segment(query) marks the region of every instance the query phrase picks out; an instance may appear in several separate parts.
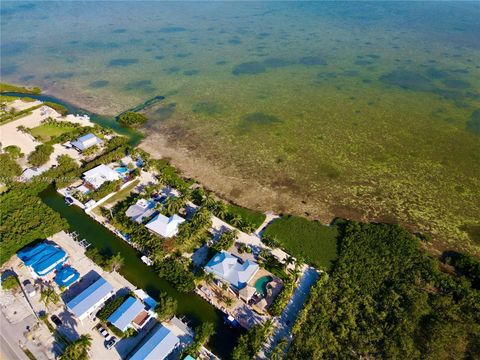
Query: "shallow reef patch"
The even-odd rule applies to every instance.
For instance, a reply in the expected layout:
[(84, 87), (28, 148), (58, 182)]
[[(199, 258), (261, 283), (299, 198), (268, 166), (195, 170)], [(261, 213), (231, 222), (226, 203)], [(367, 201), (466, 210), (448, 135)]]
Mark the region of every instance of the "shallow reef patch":
[(251, 62), (247, 62), (236, 65), (232, 71), (233, 74), (238, 76), (239, 75), (246, 75), (259, 74), (265, 72), (267, 68), (263, 62), (253, 61)]
[(222, 105), (219, 104), (214, 102), (199, 102), (201, 103), (197, 103), (192, 106), (192, 112), (212, 116), (217, 114), (222, 113), (223, 109)]
[(134, 58), (119, 58), (117, 59), (112, 59), (108, 64), (109, 67), (124, 67), (129, 66), (133, 64), (135, 64), (139, 62), (139, 60)]
[(98, 80), (90, 83), (89, 86), (91, 88), (101, 88), (106, 87), (109, 83), (109, 81), (105, 80)]

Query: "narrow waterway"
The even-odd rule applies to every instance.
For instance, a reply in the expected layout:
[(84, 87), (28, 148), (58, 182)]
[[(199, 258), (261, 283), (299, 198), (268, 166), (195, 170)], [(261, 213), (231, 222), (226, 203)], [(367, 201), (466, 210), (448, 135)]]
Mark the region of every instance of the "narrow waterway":
[(80, 239), (84, 238), (102, 253), (111, 254), (120, 253), (124, 259), (124, 264), (120, 272), (126, 279), (136, 286), (145, 290), (155, 298), (162, 290), (178, 300), (178, 315), (187, 317), (191, 325), (195, 326), (201, 322), (213, 322), (216, 326), (216, 332), (209, 345), (212, 351), (224, 359), (228, 359), (236, 340), (240, 333), (231, 329), (224, 324), (222, 314), (212, 306), (197, 295), (180, 293), (165, 280), (157, 276), (153, 269), (145, 265), (140, 259), (139, 253), (129, 245), (86, 214), (79, 207), (66, 205), (63, 198), (51, 186), (39, 195), (43, 201), (67, 220), (70, 226), (69, 231), (77, 231)]

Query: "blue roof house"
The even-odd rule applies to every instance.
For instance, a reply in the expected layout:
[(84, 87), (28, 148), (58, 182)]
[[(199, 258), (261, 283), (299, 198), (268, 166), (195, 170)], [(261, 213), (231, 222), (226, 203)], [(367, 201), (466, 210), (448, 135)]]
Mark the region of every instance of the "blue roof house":
[(225, 251), (222, 251), (218, 253), (209, 261), (205, 267), (205, 271), (213, 274), (218, 278), (227, 282), (238, 290), (244, 288), (256, 273), (259, 269), (259, 265), (252, 261), (247, 260), (242, 262), (236, 257)]
[(180, 342), (179, 338), (168, 329), (162, 325), (160, 325), (151, 332), (146, 340), (140, 346), (131, 357), (130, 360), (162, 360), (166, 358), (176, 347)]
[(42, 277), (47, 275), (63, 264), (67, 260), (68, 256), (66, 252), (59, 247), (45, 243), (39, 243), (38, 245), (20, 250), (17, 255), (32, 272), (35, 277)]
[(124, 301), (111, 315), (107, 320), (109, 322), (120, 330), (125, 331), (130, 327), (133, 320), (143, 311), (145, 307), (143, 303), (139, 300), (132, 296)]
[(79, 151), (83, 151), (93, 146), (97, 145), (102, 144), (102, 140), (98, 138), (98, 137), (91, 133), (85, 135), (80, 137), (76, 140), (71, 142), (71, 145), (78, 149)]
[(92, 313), (97, 309), (104, 304), (106, 300), (112, 296), (114, 292), (112, 287), (104, 278), (100, 278), (92, 284), (71, 300), (66, 304), (68, 309), (73, 312), (76, 317), (82, 320)]

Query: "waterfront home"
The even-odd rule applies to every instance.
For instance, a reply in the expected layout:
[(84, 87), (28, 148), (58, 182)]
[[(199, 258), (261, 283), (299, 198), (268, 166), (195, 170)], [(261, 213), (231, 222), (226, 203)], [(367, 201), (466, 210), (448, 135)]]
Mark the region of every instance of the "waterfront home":
[(80, 151), (83, 151), (93, 146), (102, 144), (104, 142), (103, 141), (93, 134), (91, 133), (90, 133), (80, 137), (76, 140), (71, 142), (71, 145)]
[(119, 173), (107, 166), (103, 164), (98, 166), (87, 171), (83, 173), (83, 178), (86, 183), (95, 189), (97, 189), (107, 181), (115, 181), (120, 179)]
[(125, 215), (134, 221), (138, 223), (142, 223), (142, 221), (152, 215), (153, 215), (155, 206), (155, 202), (144, 199), (139, 199), (135, 204), (130, 206), (126, 211)]
[(108, 283), (105, 279), (100, 277), (100, 278), (67, 303), (66, 306), (78, 319), (83, 320), (103, 305), (107, 299), (109, 299), (114, 293), (112, 285)]
[(160, 325), (150, 332), (145, 341), (144, 340), (130, 358), (130, 360), (163, 360), (177, 347), (180, 342), (180, 339), (168, 329), (162, 325)]
[(179, 225), (186, 220), (175, 214), (170, 217), (167, 217), (163, 214), (159, 214), (146, 224), (147, 228), (163, 237), (168, 238), (174, 236), (178, 233)]
[(34, 278), (43, 278), (53, 272), (57, 267), (62, 265), (67, 260), (68, 256), (66, 252), (62, 249), (60, 247), (45, 243), (40, 243), (35, 246), (23, 249), (17, 252), (18, 257), (31, 272)]
[(145, 310), (145, 305), (141, 301), (134, 297), (130, 296), (113, 312), (107, 320), (109, 322), (114, 326), (123, 332), (132, 327), (138, 329), (140, 329), (146, 323), (150, 316)]
[(247, 260), (243, 261), (236, 257), (225, 251), (221, 251), (214, 256), (207, 264), (205, 267), (205, 271), (212, 274), (221, 280), (228, 282), (233, 287), (238, 290), (243, 289), (257, 272), (259, 269), (259, 265), (253, 261)]

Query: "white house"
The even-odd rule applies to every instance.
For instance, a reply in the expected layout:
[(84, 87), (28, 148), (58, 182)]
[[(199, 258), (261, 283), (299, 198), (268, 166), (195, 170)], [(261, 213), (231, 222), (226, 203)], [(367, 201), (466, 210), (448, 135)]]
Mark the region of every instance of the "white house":
[(82, 320), (92, 313), (104, 304), (106, 300), (110, 298), (114, 293), (112, 285), (107, 282), (104, 278), (100, 278), (71, 300), (66, 305), (71, 312), (73, 312), (78, 319)]
[(83, 173), (83, 179), (90, 184), (97, 190), (101, 185), (107, 181), (113, 181), (121, 179), (119, 173), (107, 166), (103, 164), (94, 168)]
[(207, 264), (204, 271), (214, 274), (216, 277), (226, 281), (237, 289), (243, 289), (259, 269), (258, 264), (252, 261), (247, 260), (242, 262), (236, 257), (224, 251), (221, 251), (214, 256)]
[(179, 225), (186, 220), (175, 214), (169, 218), (162, 214), (159, 214), (146, 224), (146, 227), (152, 231), (166, 238), (174, 236), (178, 233)]
[(72, 147), (73, 146), (80, 151), (83, 151), (93, 146), (103, 144), (102, 140), (97, 137), (94, 134), (90, 133), (80, 137), (76, 140), (71, 142)]
[(128, 328), (133, 327), (139, 329), (144, 325), (150, 317), (148, 313), (145, 310), (145, 305), (141, 301), (134, 297), (130, 296), (113, 312), (107, 320), (109, 322), (120, 330), (125, 332)]

